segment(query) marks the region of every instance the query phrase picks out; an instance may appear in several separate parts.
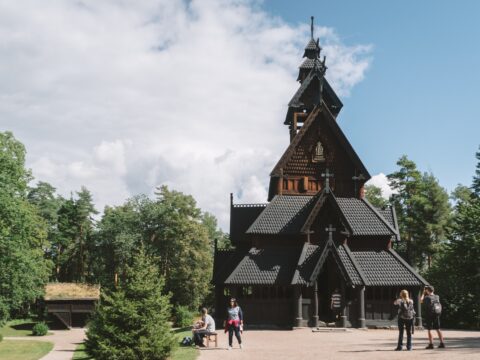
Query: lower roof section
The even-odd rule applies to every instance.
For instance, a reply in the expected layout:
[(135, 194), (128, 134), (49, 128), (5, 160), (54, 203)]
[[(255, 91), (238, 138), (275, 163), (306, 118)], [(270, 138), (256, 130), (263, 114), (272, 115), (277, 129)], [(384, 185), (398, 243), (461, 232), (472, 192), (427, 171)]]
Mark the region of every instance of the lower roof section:
[(347, 245), (335, 245), (331, 243), (323, 246), (304, 244), (297, 246), (274, 246), (263, 248), (240, 249), (225, 251), (219, 250), (215, 255), (213, 283), (217, 285), (278, 285), (282, 286), (295, 285), (312, 285), (318, 271), (324, 267), (328, 257), (332, 256), (338, 269), (348, 286), (421, 286), (429, 284), (392, 249), (351, 251)]
[(253, 285), (290, 285), (294, 272), (297, 266), (298, 260), (302, 247), (283, 246), (285, 247), (251, 248), (240, 261), (233, 271), (225, 280), (224, 284)]

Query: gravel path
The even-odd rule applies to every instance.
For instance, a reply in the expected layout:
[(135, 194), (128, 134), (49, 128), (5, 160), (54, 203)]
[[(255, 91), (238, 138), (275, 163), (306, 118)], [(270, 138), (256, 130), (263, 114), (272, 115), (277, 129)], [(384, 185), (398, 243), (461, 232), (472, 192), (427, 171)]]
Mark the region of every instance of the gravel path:
[[(257, 330), (245, 331), (243, 335), (244, 349), (239, 349), (235, 337), (232, 351), (226, 351), (228, 343), (227, 336), (223, 332), (218, 332), (219, 347), (215, 349), (201, 349), (199, 360), (207, 360), (244, 359), (253, 360), (310, 359), (314, 358), (323, 359), (386, 359), (390, 360), (401, 359), (409, 359), (434, 355), (435, 360), (440, 359), (456, 360), (480, 359), (480, 332), (444, 330), (444, 333), (447, 349), (424, 350), (427, 343), (427, 332), (417, 330), (414, 335), (413, 342), (413, 353), (407, 351), (397, 352), (392, 350), (396, 347), (398, 332), (393, 330), (361, 330), (353, 329), (346, 331), (313, 332), (309, 329), (298, 329), (291, 331), (283, 331)], [(435, 346), (439, 344), (436, 339)]]
[(85, 329), (78, 328), (74, 328), (70, 330), (56, 330), (50, 331), (54, 334), (41, 337), (36, 337), (32, 336), (26, 337), (5, 337), (5, 339), (22, 341), (25, 340), (45, 341), (54, 343), (54, 347), (52, 351), (39, 360), (68, 360), (72, 359), (75, 348), (84, 340), (85, 334)]

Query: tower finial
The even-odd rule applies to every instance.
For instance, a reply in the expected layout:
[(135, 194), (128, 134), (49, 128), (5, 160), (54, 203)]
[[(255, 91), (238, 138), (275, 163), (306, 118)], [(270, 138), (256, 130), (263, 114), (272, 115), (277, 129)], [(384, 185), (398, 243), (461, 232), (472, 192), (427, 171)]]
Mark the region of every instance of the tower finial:
[(311, 37), (313, 40), (314, 26), (314, 16), (311, 16)]

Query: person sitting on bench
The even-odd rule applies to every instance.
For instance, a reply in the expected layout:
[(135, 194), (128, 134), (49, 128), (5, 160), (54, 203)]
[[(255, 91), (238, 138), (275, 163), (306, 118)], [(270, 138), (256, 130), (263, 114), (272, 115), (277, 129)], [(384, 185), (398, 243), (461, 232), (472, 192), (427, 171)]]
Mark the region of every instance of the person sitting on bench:
[(208, 335), (215, 332), (215, 322), (213, 318), (208, 314), (208, 312), (207, 308), (202, 308), (201, 313), (202, 311), (202, 320), (203, 326), (200, 327), (192, 330), (193, 334), (194, 344), (200, 347), (206, 347), (203, 343), (203, 338)]

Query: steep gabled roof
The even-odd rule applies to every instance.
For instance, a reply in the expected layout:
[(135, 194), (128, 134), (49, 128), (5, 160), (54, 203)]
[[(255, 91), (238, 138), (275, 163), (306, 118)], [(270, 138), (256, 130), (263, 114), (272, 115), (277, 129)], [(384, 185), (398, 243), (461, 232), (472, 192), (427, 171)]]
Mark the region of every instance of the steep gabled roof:
[(352, 235), (357, 236), (374, 235), (383, 236), (396, 234), (396, 230), (364, 199), (348, 198), (335, 198), (348, 223), (352, 230)]
[(292, 280), (292, 285), (296, 285), (298, 284), (303, 285), (307, 285), (310, 283), (309, 280), (314, 269), (323, 250), (323, 246), (321, 246), (305, 243), (301, 254), (299, 258), (297, 266)]
[(294, 138), (270, 174), (272, 176), (280, 176), (280, 169), (285, 167), (294, 154), (302, 139), (309, 130), (314, 121), (324, 121), (331, 130), (354, 164), (365, 177), (366, 182), (371, 177), (369, 173), (340, 128), (334, 117), (325, 104), (322, 102), (321, 106), (316, 106), (308, 116), (300, 130)]
[(250, 285), (290, 285), (302, 248), (301, 246), (294, 247), (288, 246), (275, 247), (274, 246), (263, 248), (251, 248), (248, 252), (238, 264), (225, 281), (225, 284)]
[(295, 234), (299, 233), (315, 202), (315, 196), (300, 196), (276, 195), (248, 229), (246, 234)]
[[(297, 91), (292, 98), (288, 104), (289, 107), (296, 108), (300, 108), (306, 106), (301, 100), (302, 95), (306, 92), (309, 87), (312, 86), (314, 80), (316, 79), (320, 82), (324, 82), (324, 75), (325, 69), (318, 66), (319, 60), (317, 59), (306, 59), (302, 65), (303, 67), (311, 66), (312, 69), (307, 76), (303, 81)], [(319, 91), (323, 91), (323, 90), (319, 83)], [(321, 99), (320, 93), (318, 93), (319, 99)]]

